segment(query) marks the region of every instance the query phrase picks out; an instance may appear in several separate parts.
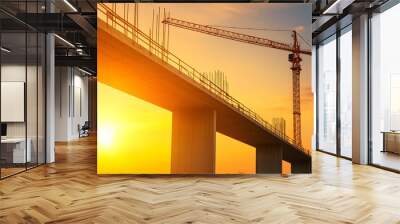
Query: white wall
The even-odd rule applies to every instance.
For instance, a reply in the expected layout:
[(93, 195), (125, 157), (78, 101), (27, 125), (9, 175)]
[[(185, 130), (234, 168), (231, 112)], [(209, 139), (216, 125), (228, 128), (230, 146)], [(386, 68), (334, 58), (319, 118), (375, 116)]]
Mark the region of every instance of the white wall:
[[(27, 68), (28, 80), (30, 86), (36, 86), (36, 81), (29, 75), (34, 74), (36, 75), (36, 67), (32, 66), (25, 67), (25, 65), (11, 64), (6, 64), (1, 66), (1, 76), (2, 74), (1, 81), (4, 82), (22, 82), (26, 83), (26, 70)], [(8, 137), (25, 137), (25, 122), (7, 122), (7, 133)], [(36, 88), (27, 88), (27, 94), (28, 100), (27, 98), (28, 103), (32, 102), (36, 102)], [(28, 113), (28, 122), (36, 122), (37, 119), (36, 114)], [(30, 133), (33, 133), (33, 131), (28, 130), (28, 138)], [(1, 110), (7, 110), (7, 108), (1, 108)], [(28, 129), (34, 125), (28, 125)], [(34, 106), (36, 109), (36, 104), (35, 105), (27, 105), (30, 106)], [(33, 128), (36, 130), (36, 126)], [(36, 131), (35, 133), (36, 136)]]
[[(45, 131), (44, 128), (45, 124), (44, 115), (44, 75), (42, 72), (42, 67), (30, 66), (29, 64), (26, 68), (25, 64), (18, 64), (3, 64), (1, 67), (1, 82), (22, 82), (26, 83), (26, 108), (25, 105), (21, 108), (24, 114), (26, 111), (27, 119), (28, 120), (20, 122), (5, 122), (7, 125), (7, 137), (12, 138), (24, 138), (25, 134), (30, 141), (32, 160), (35, 163), (37, 157), (40, 163), (44, 162), (44, 150), (45, 145), (44, 138)], [(0, 110), (12, 110), (9, 108), (3, 108)], [(36, 153), (40, 153), (38, 157)], [(3, 95), (2, 95), (2, 97), (8, 97)]]
[(67, 141), (68, 139), (69, 125), (68, 121), (69, 113), (69, 95), (70, 75), (69, 68), (65, 67), (56, 67), (55, 70), (55, 141)]
[[(24, 65), (12, 64), (9, 65), (2, 65), (1, 68), (1, 81), (18, 81), (25, 82), (25, 74), (26, 74), (25, 70), (26, 68), (24, 63)], [(25, 137), (25, 123), (23, 122), (10, 122), (12, 123), (7, 123), (7, 137)], [(5, 110), (7, 108), (1, 108), (1, 110)]]
[(68, 141), (79, 138), (78, 125), (83, 125), (88, 119), (88, 78), (76, 68), (66, 67), (56, 67), (55, 100), (55, 141)]
[(71, 121), (72, 128), (71, 131), (71, 135), (75, 138), (79, 137), (78, 126), (78, 124), (83, 125), (85, 121), (88, 121), (88, 79), (87, 77), (83, 77), (80, 72), (77, 76), (75, 69), (74, 81), (73, 86), (74, 84), (74, 93), (75, 95), (73, 97), (75, 101), (74, 104), (74, 108), (72, 108), (73, 115), (73, 119)]

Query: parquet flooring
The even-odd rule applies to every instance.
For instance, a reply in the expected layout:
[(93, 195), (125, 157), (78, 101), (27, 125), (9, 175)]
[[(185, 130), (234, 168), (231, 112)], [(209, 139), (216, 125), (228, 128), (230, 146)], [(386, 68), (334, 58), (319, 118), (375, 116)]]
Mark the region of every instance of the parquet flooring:
[(0, 223), (374, 223), (400, 223), (400, 175), (368, 166), (352, 165), (350, 161), (340, 159), (321, 153), (313, 153), (313, 175), (293, 175), (287, 178), (276, 175), (241, 175), (207, 176), (132, 176), (128, 175), (106, 176), (96, 176), (96, 141), (93, 137), (85, 139), (67, 144), (57, 145), (56, 163), (40, 167), (0, 181)]

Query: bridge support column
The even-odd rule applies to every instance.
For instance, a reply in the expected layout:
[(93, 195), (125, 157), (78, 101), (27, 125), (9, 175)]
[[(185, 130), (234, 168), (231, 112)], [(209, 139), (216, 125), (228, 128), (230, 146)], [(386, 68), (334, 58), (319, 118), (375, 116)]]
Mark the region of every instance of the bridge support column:
[(300, 173), (311, 173), (312, 171), (312, 164), (311, 157), (308, 159), (304, 160), (300, 160), (291, 162), (291, 171), (293, 174)]
[(269, 145), (264, 145), (256, 147), (256, 173), (282, 173), (282, 166), (283, 150), (281, 145), (277, 144), (271, 144)]
[(201, 109), (196, 109), (192, 110), (185, 110), (173, 111), (172, 128), (172, 142), (171, 165), (171, 173), (176, 174), (211, 174), (215, 173), (216, 145), (216, 114), (215, 110)]

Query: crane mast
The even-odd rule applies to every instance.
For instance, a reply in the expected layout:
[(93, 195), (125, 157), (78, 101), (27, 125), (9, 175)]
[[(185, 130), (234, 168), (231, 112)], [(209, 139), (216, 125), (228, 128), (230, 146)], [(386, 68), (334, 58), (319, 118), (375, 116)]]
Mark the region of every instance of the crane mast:
[(300, 53), (300, 48), (297, 37), (297, 34), (294, 30), (292, 35), (293, 37), (293, 51), (289, 56), (289, 60), (292, 64), (291, 68), (292, 72), (292, 78), (293, 98), (292, 96), (293, 102), (293, 126), (294, 136), (293, 136), (296, 144), (302, 146), (301, 133), (301, 121), (300, 98), (300, 75), (301, 67), (300, 63), (302, 59), (301, 60)]
[(291, 62), (293, 92), (293, 120), (294, 140), (297, 145), (302, 146), (301, 135), (301, 121), (300, 98), (300, 80), (301, 62), (302, 60), (300, 54), (311, 55), (310, 51), (301, 49), (298, 40), (296, 31), (292, 31), (293, 44), (282, 43), (264, 38), (249, 35), (222, 29), (211, 26), (198, 24), (169, 17), (162, 20), (163, 23), (177, 27), (198, 32), (223, 38), (255, 45), (277, 49), (291, 52), (289, 55), (289, 62)]

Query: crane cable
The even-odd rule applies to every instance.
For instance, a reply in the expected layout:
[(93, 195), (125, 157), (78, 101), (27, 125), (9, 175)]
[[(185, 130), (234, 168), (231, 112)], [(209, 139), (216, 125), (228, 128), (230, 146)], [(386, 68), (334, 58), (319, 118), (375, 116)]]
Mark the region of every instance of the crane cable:
[(312, 47), (312, 45), (307, 41), (305, 39), (301, 34), (297, 32), (297, 33), (299, 36), (304, 42), (305, 43), (310, 47)]
[[(216, 25), (207, 25), (207, 26), (219, 28), (239, 29), (246, 30), (250, 30), (265, 31), (269, 31), (286, 32), (291, 32), (294, 30), (284, 29), (273, 29), (263, 28), (245, 27), (228, 26)], [(311, 44), (307, 41), (305, 39), (300, 33), (296, 31), (296, 32), (304, 42), (305, 43), (310, 47), (311, 47)]]
[(239, 29), (250, 30), (254, 30), (271, 31), (287, 31), (291, 32), (291, 30), (285, 29), (272, 29), (262, 28), (246, 27), (240, 27), (230, 26), (214, 25), (206, 25), (208, 26), (222, 28)]

